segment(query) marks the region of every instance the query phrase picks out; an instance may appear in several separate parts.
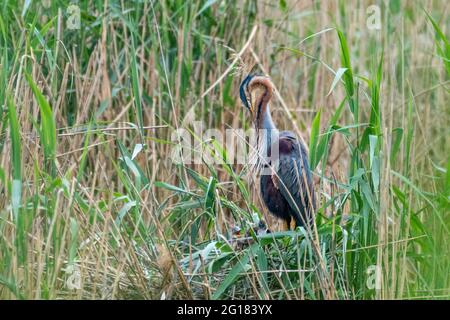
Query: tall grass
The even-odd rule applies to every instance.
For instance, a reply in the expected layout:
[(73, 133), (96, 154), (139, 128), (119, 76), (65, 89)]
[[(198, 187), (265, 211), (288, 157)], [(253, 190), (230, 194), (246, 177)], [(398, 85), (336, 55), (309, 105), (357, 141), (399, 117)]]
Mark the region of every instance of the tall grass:
[[(380, 30), (367, 25), (369, 1), (263, 2), (255, 1), (81, 1), (68, 11), (71, 1), (2, 1), (0, 20), (0, 192), (0, 299), (114, 299), (180, 299), (421, 299), (450, 297), (449, 210), (450, 181), (449, 138), (449, 31), (448, 7), (442, 3), (376, 2), (381, 14)], [(294, 231), (280, 231), (279, 221), (269, 215), (259, 198), (257, 179), (249, 173), (248, 166), (231, 162), (237, 149), (215, 136), (202, 136), (202, 129), (215, 128), (224, 137), (227, 129), (248, 129), (251, 124), (239, 100), (238, 87), (244, 76), (253, 70), (269, 74), (276, 88), (271, 112), (279, 128), (295, 131), (307, 143), (319, 203), (313, 232), (300, 228)], [(202, 164), (180, 164), (172, 159), (179, 151), (200, 159)], [(257, 236), (253, 228), (262, 218), (274, 232)], [(184, 128), (193, 144), (182, 149), (183, 139), (173, 133)], [(71, 27), (79, 8), (80, 28)], [(232, 238), (238, 226), (243, 239)]]

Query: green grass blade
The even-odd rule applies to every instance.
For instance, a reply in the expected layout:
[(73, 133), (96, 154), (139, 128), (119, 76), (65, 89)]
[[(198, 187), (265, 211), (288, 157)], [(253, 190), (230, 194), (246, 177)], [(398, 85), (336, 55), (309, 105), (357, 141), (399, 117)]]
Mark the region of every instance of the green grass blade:
[(55, 166), (54, 162), (56, 153), (56, 126), (52, 110), (50, 105), (29, 74), (26, 74), (26, 77), (35, 97), (37, 100), (41, 116), (40, 138), (47, 164), (47, 168), (50, 172), (51, 176), (55, 174)]
[(143, 116), (141, 96), (141, 92), (138, 75), (138, 66), (136, 58), (135, 45), (132, 37), (131, 56), (131, 65), (132, 83), (132, 87), (134, 99), (134, 103), (136, 110), (138, 122), (139, 127), (141, 136), (142, 137), (144, 136), (143, 123)]
[(309, 149), (309, 159), (311, 166), (311, 170), (314, 170), (320, 160), (316, 156), (316, 152), (320, 130), (320, 126), (321, 110), (319, 110), (313, 120), (311, 128), (310, 144)]
[(341, 49), (341, 62), (343, 66), (346, 70), (343, 74), (343, 78), (348, 97), (353, 97), (354, 92), (353, 75), (350, 59), (349, 49), (348, 48), (346, 39), (344, 35), (341, 31), (337, 29), (337, 31), (340, 43)]
[(12, 150), (11, 157), (11, 161), (13, 169), (13, 173), (12, 196), (12, 205), (13, 211), (16, 221), (17, 221), (21, 199), (22, 184), (21, 161), (21, 148), (20, 129), (17, 117), (16, 109), (12, 99), (8, 96), (8, 111), (10, 128), (11, 144)]

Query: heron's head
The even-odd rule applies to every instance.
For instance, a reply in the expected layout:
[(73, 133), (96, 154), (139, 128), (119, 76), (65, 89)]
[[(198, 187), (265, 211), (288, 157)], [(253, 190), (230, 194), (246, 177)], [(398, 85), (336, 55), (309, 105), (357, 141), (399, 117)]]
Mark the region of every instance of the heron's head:
[(250, 111), (252, 119), (254, 121), (260, 118), (260, 116), (264, 113), (267, 106), (273, 94), (273, 85), (270, 78), (260, 75), (248, 75), (241, 84), (240, 89), (240, 97), (245, 107)]

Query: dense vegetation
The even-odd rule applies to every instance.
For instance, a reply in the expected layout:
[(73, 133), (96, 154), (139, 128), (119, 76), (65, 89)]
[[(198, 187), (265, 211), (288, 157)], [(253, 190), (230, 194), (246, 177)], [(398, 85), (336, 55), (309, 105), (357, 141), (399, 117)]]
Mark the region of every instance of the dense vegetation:
[[(3, 1), (0, 5), (0, 299), (118, 299), (234, 298), (277, 299), (421, 299), (450, 297), (450, 225), (449, 96), (450, 81), (449, 7), (442, 1), (374, 1), (319, 1), (118, 1)], [(224, 137), (227, 129), (249, 129), (248, 115), (239, 100), (238, 87), (244, 76), (253, 70), (270, 76), (277, 90), (272, 106), (273, 117), (279, 128), (296, 131), (308, 145), (319, 205), (314, 232), (280, 231), (281, 223), (267, 214), (259, 197), (255, 178), (249, 173), (248, 166), (231, 162), (233, 150), (216, 138), (201, 136), (202, 128), (217, 128)], [(200, 159), (199, 165), (172, 161), (178, 146), (177, 128), (184, 128), (193, 142), (188, 152)], [(248, 244), (237, 245), (231, 234), (236, 225), (251, 239)], [(274, 232), (260, 237), (252, 229), (263, 218)]]

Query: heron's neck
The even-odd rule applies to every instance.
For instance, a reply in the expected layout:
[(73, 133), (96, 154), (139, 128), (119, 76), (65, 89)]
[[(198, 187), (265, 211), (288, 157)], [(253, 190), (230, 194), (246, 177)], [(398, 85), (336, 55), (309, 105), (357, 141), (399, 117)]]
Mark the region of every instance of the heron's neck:
[(272, 119), (269, 104), (261, 111), (263, 112), (260, 117), (258, 123), (258, 127), (261, 131), (261, 136), (262, 138), (260, 142), (259, 150), (263, 152), (264, 156), (268, 154), (268, 151), (274, 140), (278, 138), (279, 133)]
[(262, 113), (259, 118), (258, 121), (258, 128), (260, 129), (273, 130), (277, 130), (277, 129), (272, 119), (269, 105), (267, 105), (262, 111)]

